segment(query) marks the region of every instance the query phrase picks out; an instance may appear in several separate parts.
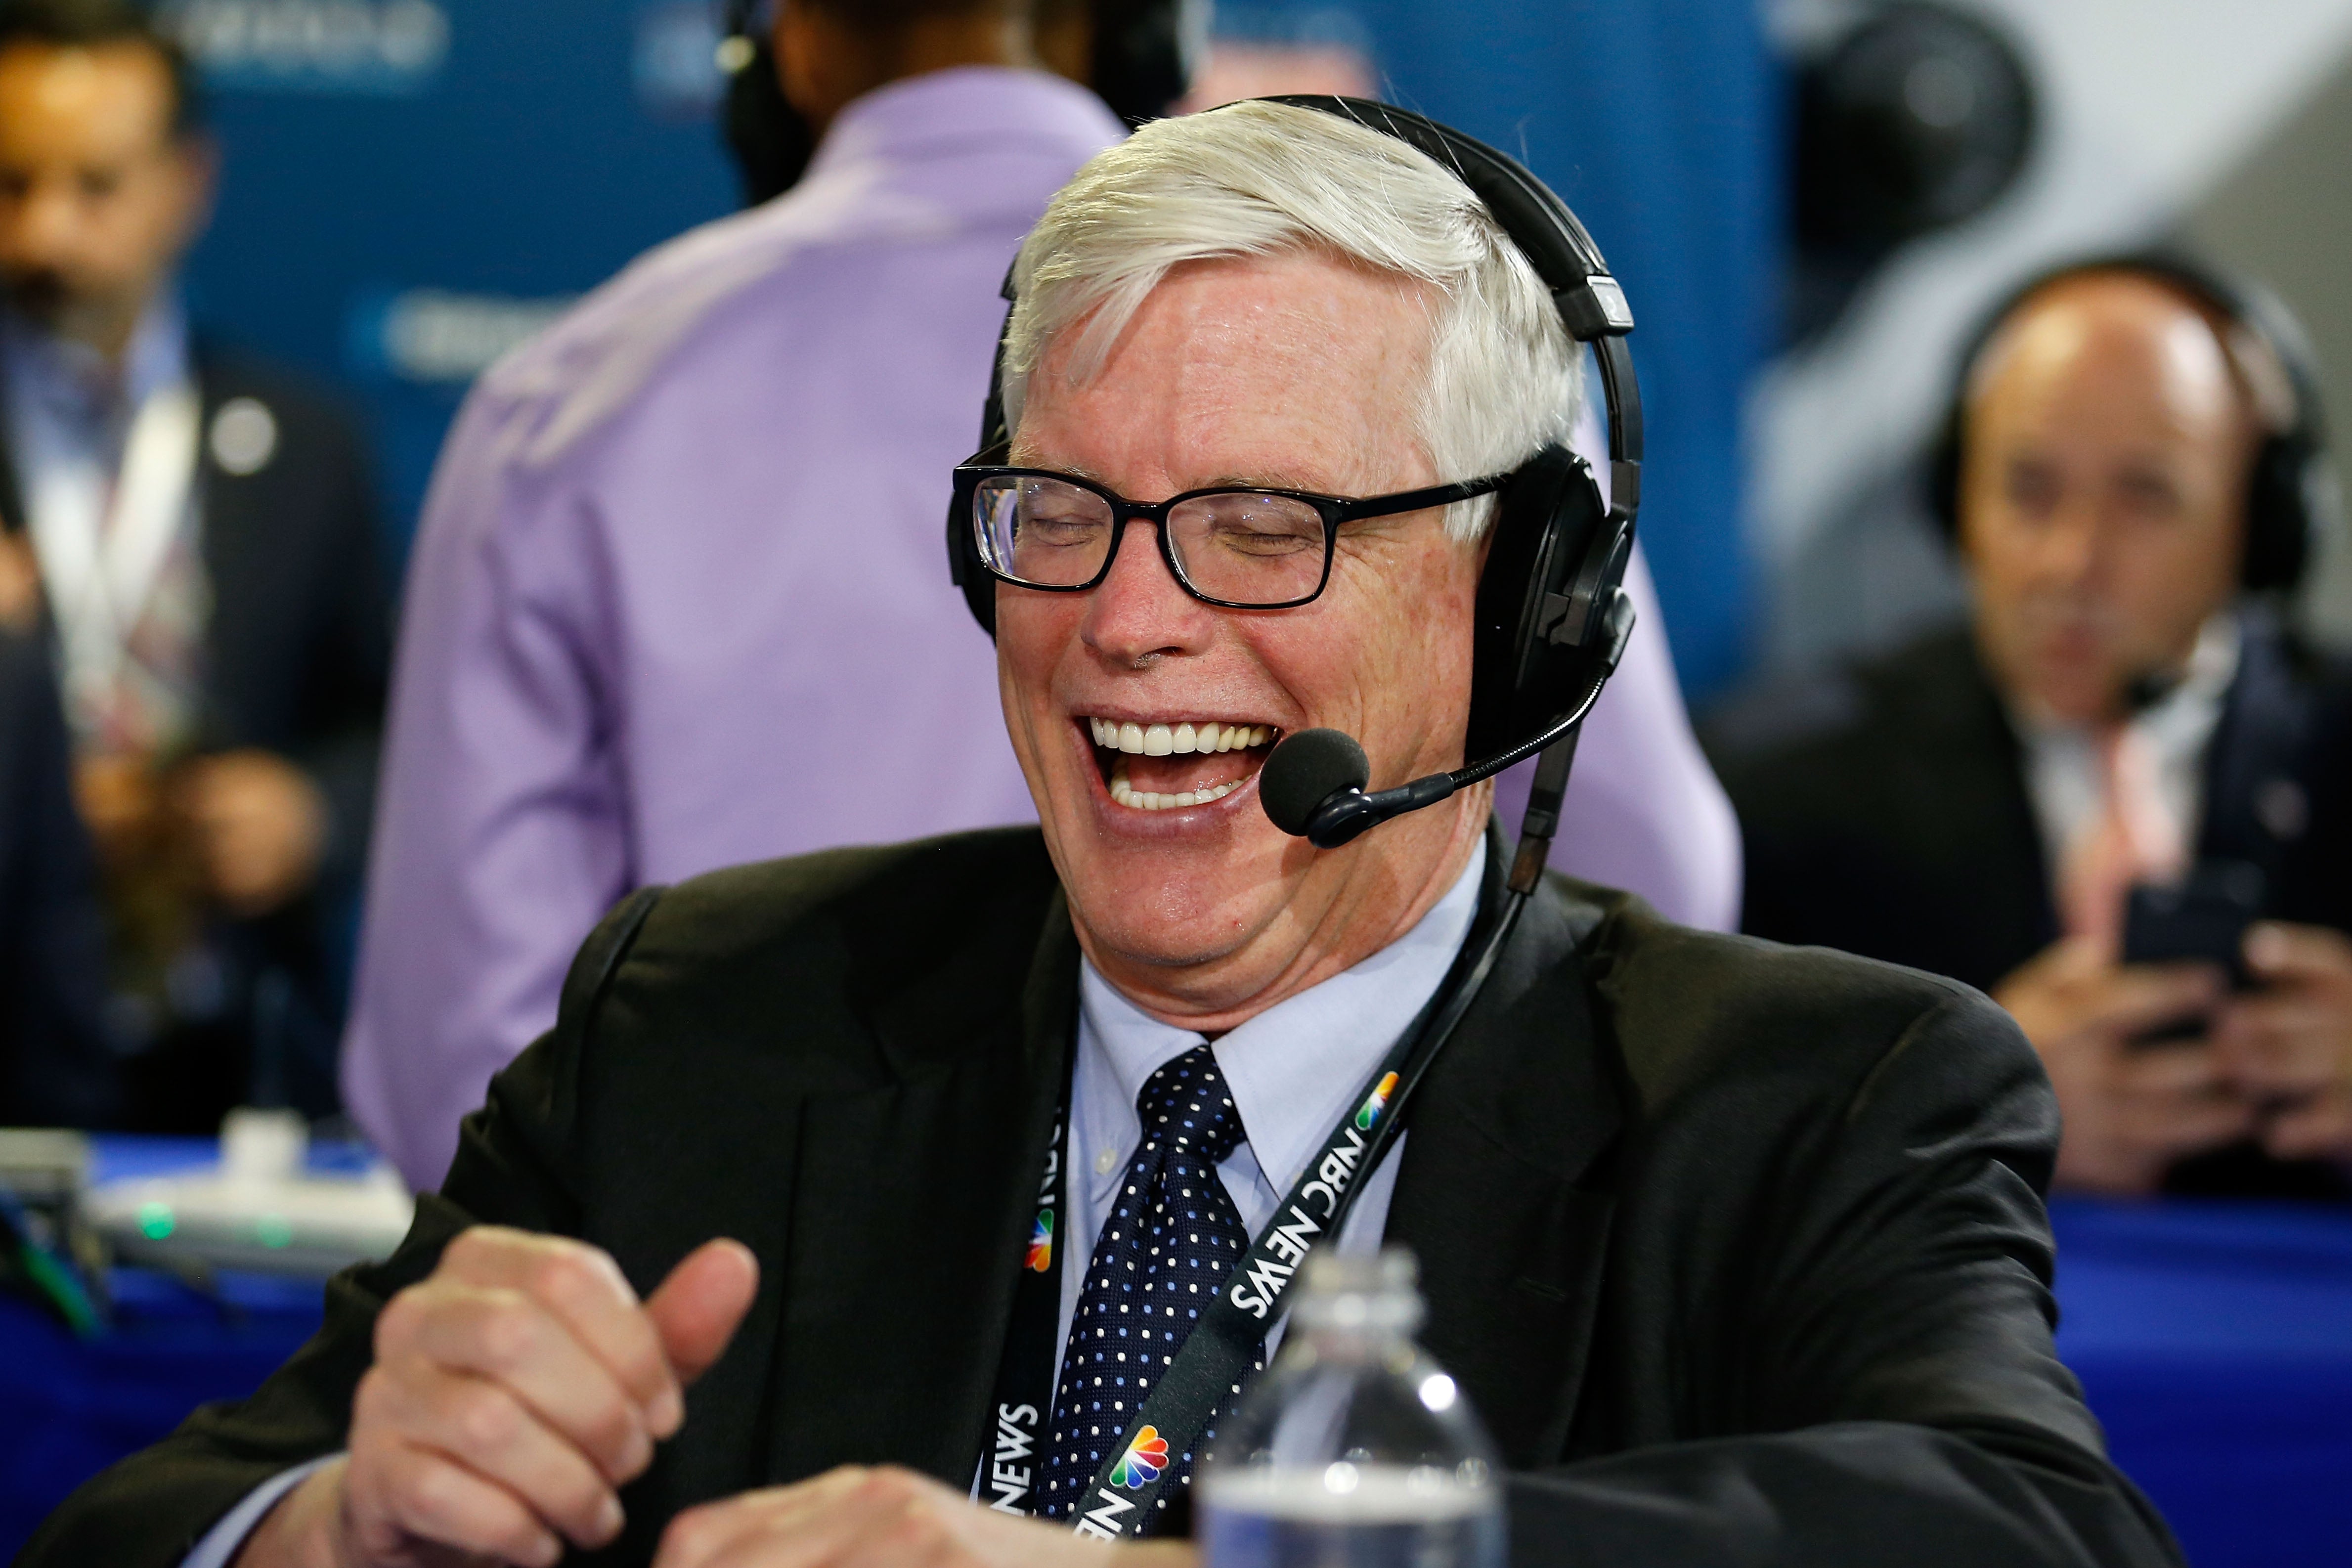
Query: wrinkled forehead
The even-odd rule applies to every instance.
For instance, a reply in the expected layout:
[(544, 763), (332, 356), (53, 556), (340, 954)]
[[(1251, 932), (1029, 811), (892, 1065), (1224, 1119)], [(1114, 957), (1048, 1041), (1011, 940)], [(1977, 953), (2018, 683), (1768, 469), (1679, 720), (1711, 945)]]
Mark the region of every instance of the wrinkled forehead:
[(1267, 256), (1186, 262), (1167, 271), (1117, 321), (1118, 300), (1108, 301), (1049, 338), (1022, 413), (1013, 452), (1017, 461), (1045, 461), (1076, 445), (1101, 460), (1209, 483), (1230, 479), (1286, 479), (1302, 488), (1387, 481), (1394, 472), (1420, 466), (1418, 423), (1426, 391), (1433, 310), (1426, 285), (1312, 251), (1296, 248)]

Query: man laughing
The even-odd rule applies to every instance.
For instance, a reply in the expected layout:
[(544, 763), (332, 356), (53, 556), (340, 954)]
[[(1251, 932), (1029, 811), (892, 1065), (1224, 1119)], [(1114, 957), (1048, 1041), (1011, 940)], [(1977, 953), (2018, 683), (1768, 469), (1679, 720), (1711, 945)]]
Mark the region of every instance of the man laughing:
[[(1391, 1107), (1406, 1135), (1352, 1182), (1334, 1247), (1409, 1246), (1423, 1261), (1429, 1345), (1485, 1421), (1507, 1466), (1514, 1561), (1627, 1564), (2118, 1564), (2175, 1562), (2163, 1525), (2104, 1459), (2096, 1428), (2052, 1349), (2045, 1183), (2058, 1131), (2047, 1081), (2016, 1029), (1978, 993), (1905, 970), (1678, 929), (1623, 895), (1556, 877), (1514, 910), (1484, 782), (1329, 850), (1275, 826), (1261, 785), (1271, 744), (1312, 729), (1356, 736), (1381, 788), (1463, 765), (1475, 703), (1479, 589), (1517, 475), (1564, 444), (1582, 395), (1579, 348), (1537, 267), (1465, 182), (1402, 138), (1316, 108), (1262, 102), (1149, 126), (1081, 171), (1024, 247), (1003, 370), (1010, 442), (959, 470), (952, 527), (990, 575), (1003, 712), (1043, 826), (746, 867), (633, 898), (582, 950), (555, 1029), (500, 1078), (400, 1252), (333, 1284), (321, 1336), (243, 1405), (215, 1409), (76, 1494), (24, 1558), (30, 1564), (554, 1563), (568, 1547), (676, 1568), (1190, 1561), (1183, 1502), (1199, 1459), (1273, 1337), (1223, 1340), (1244, 1258), (1353, 1116), (1467, 950), (1501, 939), (1493, 970), (1417, 1089)], [(998, 1433), (1034, 1414), (1035, 1469), (994, 1486)], [(1169, 1376), (1212, 1340), (1234, 1352), (1230, 1381)], [(1064, 1200), (1040, 1226), (1040, 1170)]]

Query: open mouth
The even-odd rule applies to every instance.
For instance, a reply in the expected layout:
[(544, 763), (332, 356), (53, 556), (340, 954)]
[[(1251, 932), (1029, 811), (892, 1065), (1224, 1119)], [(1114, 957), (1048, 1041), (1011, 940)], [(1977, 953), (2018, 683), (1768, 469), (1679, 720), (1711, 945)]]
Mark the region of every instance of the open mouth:
[(1089, 731), (1108, 794), (1116, 805), (1134, 810), (1162, 811), (1213, 804), (1242, 786), (1257, 769), (1280, 732), (1275, 726), (1214, 721), (1152, 721), (1080, 716)]

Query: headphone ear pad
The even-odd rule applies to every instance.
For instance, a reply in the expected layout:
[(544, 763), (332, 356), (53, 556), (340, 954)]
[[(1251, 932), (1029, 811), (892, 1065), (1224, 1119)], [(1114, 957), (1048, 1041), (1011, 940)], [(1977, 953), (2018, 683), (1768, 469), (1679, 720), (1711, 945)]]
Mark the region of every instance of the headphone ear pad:
[(956, 500), (951, 500), (945, 530), (951, 579), (959, 588), (972, 616), (992, 639), (995, 638), (995, 580), (981, 563), (969, 520)]
[(1965, 432), (1965, 408), (1961, 395), (1956, 393), (1928, 453), (1925, 478), (1927, 508), (1933, 524), (1946, 543), (1957, 551), (1959, 542), (1959, 497)]
[(1596, 484), (1585, 461), (1561, 447), (1549, 447), (1525, 464), (1500, 495), (1475, 605), (1472, 699), (1465, 755), (1472, 760), (1502, 751), (1557, 716), (1566, 679), (1580, 664), (1585, 649), (1555, 647), (1539, 635), (1546, 599), (1567, 592), (1607, 516)]
[(2248, 493), (2242, 581), (2245, 588), (2254, 591), (2293, 588), (2301, 578), (2310, 552), (2311, 513), (2308, 492), (2313, 458), (2306, 443), (2288, 435), (2266, 437), (2255, 458)]
[(746, 205), (759, 205), (789, 189), (800, 180), (813, 156), (817, 138), (809, 123), (783, 95), (772, 43), (765, 35), (739, 28), (736, 36), (752, 39), (751, 58), (729, 76), (719, 114), (723, 141), (735, 160)]

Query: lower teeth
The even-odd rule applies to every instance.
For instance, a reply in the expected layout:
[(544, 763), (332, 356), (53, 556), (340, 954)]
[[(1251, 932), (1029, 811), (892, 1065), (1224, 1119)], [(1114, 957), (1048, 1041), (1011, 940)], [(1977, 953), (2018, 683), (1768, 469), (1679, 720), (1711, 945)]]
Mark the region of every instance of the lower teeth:
[(1222, 798), (1239, 786), (1239, 781), (1196, 791), (1175, 794), (1162, 794), (1135, 791), (1122, 771), (1114, 773), (1108, 786), (1108, 793), (1115, 803), (1127, 807), (1146, 810), (1164, 810), (1209, 804)]

